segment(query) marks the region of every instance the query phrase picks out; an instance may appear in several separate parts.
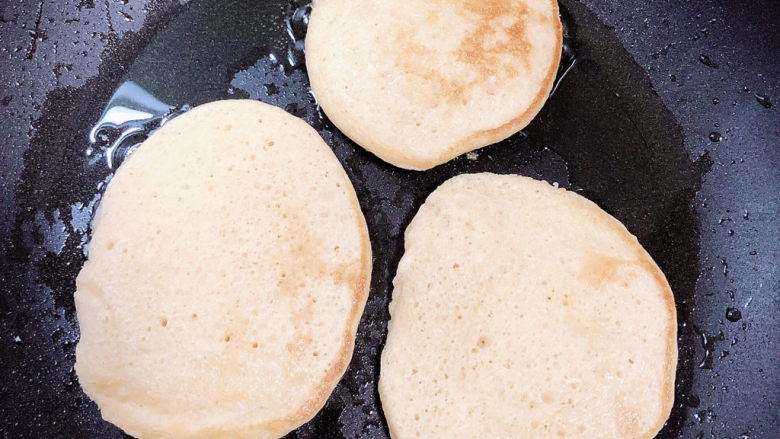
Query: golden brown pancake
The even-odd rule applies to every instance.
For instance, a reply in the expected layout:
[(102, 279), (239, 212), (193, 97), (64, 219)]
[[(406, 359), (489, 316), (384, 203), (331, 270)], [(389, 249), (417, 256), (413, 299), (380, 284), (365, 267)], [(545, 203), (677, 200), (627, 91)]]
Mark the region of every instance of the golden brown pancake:
[(388, 162), (406, 169), (428, 169), (463, 153), (502, 140), (526, 126), (542, 107), (551, 89), (561, 54), (561, 27), (556, 0), (412, 0), (390, 1), (315, 0), (306, 39), (306, 63), (313, 91), (328, 117), (346, 134), (363, 147)]
[(332, 151), (306, 123), (277, 108), (254, 101), (231, 100), (206, 104), (181, 115), (156, 132), (121, 166), (108, 186), (95, 217), (89, 257), (78, 277), (75, 299), (82, 337), (76, 349), (76, 370), (83, 389), (98, 405), (104, 418), (137, 438), (278, 438), (309, 420), (319, 411), (346, 369), (352, 354), (355, 334), (368, 292), (372, 256), (366, 226), (350, 181)]
[(405, 232), (405, 249), (394, 282), (387, 342), (382, 354), (379, 388), (383, 409), (393, 438), (506, 438), (651, 439), (662, 428), (673, 403), (677, 355), (675, 306), (669, 284), (652, 259), (621, 223), (581, 196), (526, 177), (478, 174), (458, 176), (445, 182), (429, 196)]

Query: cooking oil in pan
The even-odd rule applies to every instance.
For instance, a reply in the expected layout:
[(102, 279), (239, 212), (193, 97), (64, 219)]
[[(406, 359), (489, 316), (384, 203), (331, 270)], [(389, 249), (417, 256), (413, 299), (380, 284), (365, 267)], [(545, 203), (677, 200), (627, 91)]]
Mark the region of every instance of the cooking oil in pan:
[(287, 51), (287, 62), (289, 66), (293, 68), (302, 66), (305, 62), (304, 55), (304, 41), (311, 11), (311, 2), (297, 7), (285, 21), (287, 34), (290, 39), (290, 44)]
[(176, 115), (187, 110), (189, 106), (185, 104), (178, 108), (162, 102), (132, 81), (128, 81), (120, 85), (109, 101), (100, 118), (94, 126), (89, 130), (89, 146), (86, 151), (92, 163), (103, 157), (108, 168), (114, 170), (146, 138)]

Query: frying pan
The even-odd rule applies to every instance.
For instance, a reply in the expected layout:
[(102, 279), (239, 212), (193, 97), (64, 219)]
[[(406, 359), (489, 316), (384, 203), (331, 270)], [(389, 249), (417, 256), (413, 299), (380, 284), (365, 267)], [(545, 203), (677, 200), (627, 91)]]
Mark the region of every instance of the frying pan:
[(302, 50), (308, 8), (300, 1), (185, 0), (144, 2), (135, 0), (17, 0), (0, 2), (0, 113), (0, 430), (5, 438), (119, 438), (123, 433), (101, 419), (96, 406), (81, 391), (73, 370), (74, 350), (79, 334), (72, 296), (89, 239), (89, 222), (105, 185), (124, 156), (153, 129), (188, 106), (225, 98), (253, 98), (276, 104), (311, 123), (333, 149), (354, 183), (369, 226), (375, 256), (371, 292), (359, 330), (352, 364), (321, 413), (288, 437), (388, 438), (376, 387), (381, 349), (386, 336), (391, 283), (403, 246), (403, 231), (426, 196), (443, 181), (459, 173), (485, 171), (522, 174), (554, 182), (583, 194), (623, 222), (639, 239), (667, 275), (675, 295), (679, 325), (679, 361), (674, 409), (659, 438), (780, 438), (778, 316), (780, 308), (778, 277), (780, 118), (776, 102), (780, 100), (780, 6), (774, 0), (734, 1), (560, 0), (566, 43), (556, 90), (537, 118), (522, 133), (426, 172), (407, 172), (383, 163), (348, 140), (322, 115), (309, 91)]

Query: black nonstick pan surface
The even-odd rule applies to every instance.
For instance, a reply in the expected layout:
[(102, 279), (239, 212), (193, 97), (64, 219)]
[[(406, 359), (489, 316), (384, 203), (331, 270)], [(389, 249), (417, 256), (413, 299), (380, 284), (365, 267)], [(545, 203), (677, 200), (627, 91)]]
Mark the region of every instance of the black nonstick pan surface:
[(356, 189), (370, 229), (374, 258), (372, 285), (352, 363), (323, 410), (289, 438), (387, 438), (388, 434), (376, 388), (380, 355), (386, 334), (392, 277), (403, 250), (403, 231), (427, 195), (444, 180), (465, 172), (517, 173), (554, 182), (583, 194), (623, 222), (639, 239), (666, 274), (675, 294), (679, 325), (679, 361), (674, 409), (659, 438), (780, 438), (779, 252), (780, 222), (780, 5), (775, 1), (560, 0), (565, 30), (565, 48), (557, 89), (535, 120), (520, 134), (426, 172), (402, 171), (378, 160), (345, 137), (319, 111), (310, 93), (302, 52), (307, 10), (304, 2), (232, 0), (65, 0), (0, 0), (0, 430), (3, 438), (120, 438), (124, 433), (101, 419), (97, 407), (82, 393), (72, 368), (79, 331), (72, 296), (90, 235), (89, 222), (105, 185), (129, 149), (167, 119), (190, 106), (218, 99), (252, 98), (278, 105), (313, 124), (340, 159)]

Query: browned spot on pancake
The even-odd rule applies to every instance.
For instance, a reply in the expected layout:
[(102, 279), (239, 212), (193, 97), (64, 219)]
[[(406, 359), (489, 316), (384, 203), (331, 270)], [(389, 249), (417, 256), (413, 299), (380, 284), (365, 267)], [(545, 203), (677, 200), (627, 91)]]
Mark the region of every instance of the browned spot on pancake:
[(276, 298), (287, 301), (291, 313), (290, 320), (294, 331), (286, 346), (287, 351), (298, 359), (311, 354), (313, 342), (313, 328), (309, 325), (314, 319), (319, 290), (307, 290), (312, 284), (317, 285), (330, 277), (335, 285), (347, 285), (352, 289), (356, 288), (358, 274), (360, 270), (359, 263), (344, 263), (335, 265), (324, 258), (332, 246), (310, 224), (311, 218), (306, 215), (306, 209), (300, 206), (292, 206), (281, 213), (285, 225), (279, 233), (278, 243), (281, 272), (277, 284), (277, 288), (272, 293)]
[(634, 405), (628, 395), (620, 394), (615, 397), (614, 402), (614, 413), (617, 429), (621, 437), (637, 437), (640, 431), (640, 419), (642, 419), (642, 408)]
[(429, 66), (425, 61), (430, 58), (431, 52), (438, 49), (425, 46), (419, 35), (406, 29), (399, 30), (396, 36), (398, 51), (396, 55), (396, 62), (403, 72), (419, 78), (435, 87), (435, 98), (439, 98), (451, 103), (467, 103), (469, 97), (464, 94), (467, 90), (493, 78), (497, 80), (522, 74), (519, 68), (520, 63), (527, 70), (531, 67), (530, 56), (531, 45), (526, 30), (526, 25), (529, 19), (545, 21), (550, 19), (537, 13), (532, 18), (525, 3), (521, 1), (483, 0), (463, 0), (459, 1), (439, 0), (434, 7), (427, 15), (427, 21), (434, 26), (440, 15), (439, 10), (450, 9), (473, 25), (461, 40), (458, 48), (452, 53), (453, 61), (468, 65), (468, 74), (455, 76), (441, 71), (437, 68)]
[(359, 275), (360, 271), (360, 261), (352, 263), (343, 263), (334, 269), (332, 274), (335, 285), (347, 285), (354, 291), (359, 291), (362, 287), (362, 282)]
[[(362, 237), (361, 253), (357, 267), (344, 263), (334, 270), (335, 275), (334, 282), (338, 285), (348, 282), (354, 294), (349, 316), (348, 329), (342, 334), (342, 346), (336, 357), (335, 362), (331, 364), (326, 375), (316, 387), (316, 394), (304, 403), (296, 413), (290, 415), (285, 419), (289, 422), (302, 424), (312, 418), (322, 407), (350, 361), (354, 345), (354, 337), (362, 312), (368, 291), (371, 269), (371, 249), (367, 229), (363, 228)], [(359, 224), (365, 220), (356, 199), (353, 199), (353, 207)], [(346, 276), (345, 273), (356, 267), (359, 273), (352, 276)], [(278, 436), (288, 432), (280, 429)], [(267, 426), (267, 422), (259, 425)], [(278, 425), (285, 426), (281, 421)]]
[(608, 284), (620, 280), (618, 272), (621, 267), (629, 265), (636, 265), (635, 261), (626, 260), (592, 253), (586, 260), (579, 274), (579, 278), (583, 280), (593, 287), (599, 289)]
[[(457, 60), (473, 65), (480, 73), (480, 79), (483, 80), (504, 70), (508, 75), (516, 74), (517, 70), (513, 64), (505, 62), (501, 57), (508, 55), (522, 60), (525, 65), (529, 66), (530, 45), (526, 36), (526, 23), (529, 15), (527, 6), (521, 2), (515, 3), (498, 0), (483, 1), (479, 0), (466, 0), (462, 2), (463, 9), (461, 13), (477, 24), (476, 29), (467, 34), (457, 52)], [(507, 27), (501, 22), (508, 19), (515, 19), (512, 24)], [(504, 35), (497, 34), (493, 31), (502, 29)]]

